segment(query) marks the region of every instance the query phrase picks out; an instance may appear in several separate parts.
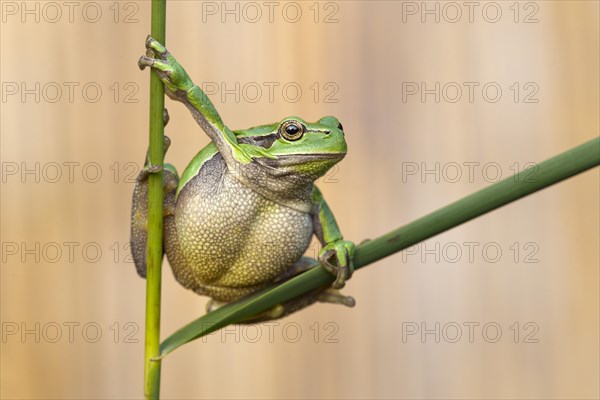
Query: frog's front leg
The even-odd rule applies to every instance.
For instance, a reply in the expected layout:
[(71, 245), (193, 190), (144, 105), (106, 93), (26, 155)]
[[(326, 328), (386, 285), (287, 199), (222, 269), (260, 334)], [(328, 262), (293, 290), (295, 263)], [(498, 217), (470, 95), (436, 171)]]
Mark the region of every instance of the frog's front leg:
[(173, 99), (181, 102), (188, 107), (196, 121), (216, 145), (226, 161), (227, 165), (232, 166), (239, 162), (244, 163), (250, 162), (254, 152), (261, 152), (260, 148), (239, 144), (234, 133), (226, 127), (214, 106), (206, 94), (196, 85), (192, 81), (185, 70), (164, 46), (150, 36), (146, 40), (147, 55), (140, 58), (138, 64), (140, 68), (150, 67), (160, 78), (166, 88), (166, 93)]
[(338, 290), (345, 285), (345, 281), (350, 278), (354, 270), (353, 259), (355, 250), (355, 246), (353, 242), (343, 240), (343, 238), (336, 221), (329, 207), (325, 201), (319, 189), (314, 185), (312, 196), (313, 208), (313, 222), (315, 234), (323, 246), (319, 254), (319, 260), (324, 268), (337, 277), (331, 287)]

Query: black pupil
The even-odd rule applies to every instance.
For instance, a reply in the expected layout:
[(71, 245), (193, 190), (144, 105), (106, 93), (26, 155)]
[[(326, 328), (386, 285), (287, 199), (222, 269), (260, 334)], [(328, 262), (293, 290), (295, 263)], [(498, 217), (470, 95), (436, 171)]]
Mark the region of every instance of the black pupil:
[(296, 135), (300, 130), (300, 128), (296, 125), (288, 125), (285, 129), (286, 133), (292, 136)]
[(341, 123), (338, 123), (338, 129), (342, 130), (343, 132), (343, 127)]

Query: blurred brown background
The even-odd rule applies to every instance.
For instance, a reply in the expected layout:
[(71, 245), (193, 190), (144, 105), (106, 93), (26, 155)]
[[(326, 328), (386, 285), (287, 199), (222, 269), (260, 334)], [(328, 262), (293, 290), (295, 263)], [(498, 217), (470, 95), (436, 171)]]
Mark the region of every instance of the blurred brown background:
[[(356, 242), (375, 237), (528, 166), (598, 136), (599, 130), (599, 7), (596, 1), (478, 2), (473, 3), (364, 1), (262, 3), (169, 1), (166, 43), (197, 83), (203, 82), (226, 123), (233, 129), (276, 121), (289, 114), (313, 120), (332, 113), (343, 122), (349, 146), (348, 157), (319, 183), (347, 238)], [(344, 290), (358, 299), (355, 309), (320, 304), (276, 323), (255, 328), (232, 328), (186, 346), (163, 360), (163, 398), (599, 398), (599, 171), (595, 169), (429, 240), (424, 244), (360, 270)], [(130, 199), (134, 178), (147, 150), (148, 71), (140, 72), (136, 64), (150, 26), (150, 2), (2, 2), (1, 51), (2, 262), (1, 275), (1, 398), (139, 398), (142, 394), (145, 283), (136, 274), (128, 253)], [(166, 158), (180, 170), (208, 140), (182, 105), (166, 100), (172, 118), (166, 132), (174, 142)], [(179, 287), (164, 264), (162, 337), (203, 313), (206, 299)]]

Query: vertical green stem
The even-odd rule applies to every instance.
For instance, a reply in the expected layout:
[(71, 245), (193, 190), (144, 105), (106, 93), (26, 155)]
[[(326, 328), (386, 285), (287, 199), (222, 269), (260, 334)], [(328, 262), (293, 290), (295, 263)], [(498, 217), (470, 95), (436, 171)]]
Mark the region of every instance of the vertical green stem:
[[(147, 267), (145, 347), (144, 392), (146, 399), (158, 399), (160, 394), (160, 380), (161, 362), (157, 358), (160, 353), (161, 267), (163, 255), (162, 235), (163, 229), (163, 218), (162, 214), (163, 202), (163, 174), (160, 172), (149, 176)], [(164, 98), (164, 89), (162, 83), (156, 74), (150, 73), (150, 118), (149, 141), (149, 156), (151, 165), (163, 165), (164, 151), (163, 145), (164, 127), (163, 120)], [(152, 0), (151, 21), (151, 35), (161, 43), (165, 43), (166, 0)]]

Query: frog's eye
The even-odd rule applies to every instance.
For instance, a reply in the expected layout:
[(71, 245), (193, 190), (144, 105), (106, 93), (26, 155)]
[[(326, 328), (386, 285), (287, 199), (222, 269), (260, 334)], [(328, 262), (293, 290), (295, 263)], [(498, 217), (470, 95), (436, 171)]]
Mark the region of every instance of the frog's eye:
[(285, 139), (290, 141), (294, 141), (300, 139), (303, 135), (305, 131), (304, 125), (297, 121), (293, 120), (290, 120), (285, 122), (280, 126), (279, 131), (280, 135)]
[(338, 124), (338, 127), (337, 128), (342, 131), (343, 131), (343, 126), (340, 121)]

